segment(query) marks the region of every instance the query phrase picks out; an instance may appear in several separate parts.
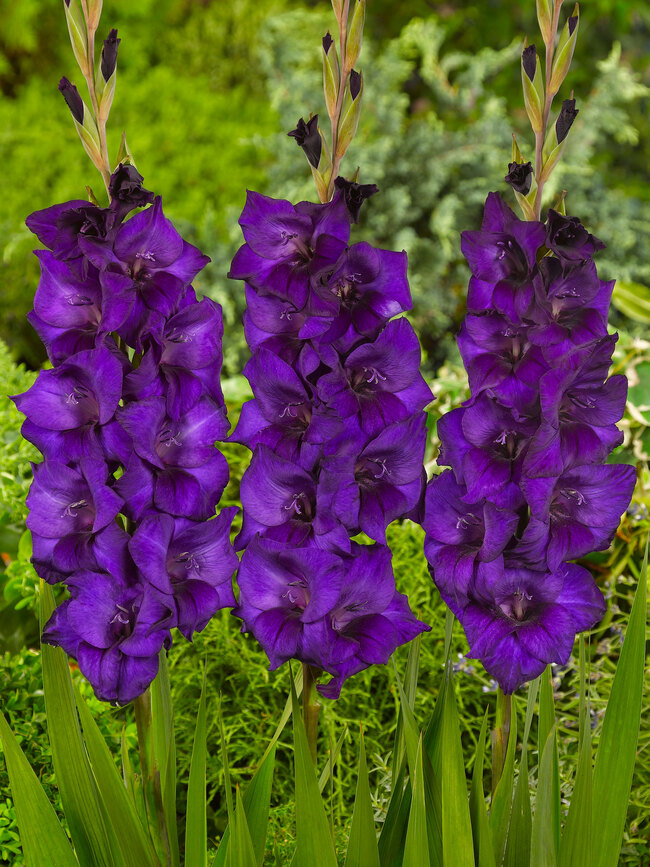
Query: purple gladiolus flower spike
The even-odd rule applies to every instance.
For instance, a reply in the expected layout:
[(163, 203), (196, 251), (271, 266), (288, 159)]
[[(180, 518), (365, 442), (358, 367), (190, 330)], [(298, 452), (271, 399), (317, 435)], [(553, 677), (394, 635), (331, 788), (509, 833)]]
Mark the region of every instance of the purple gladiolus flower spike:
[[(397, 518), (421, 516), (425, 477), (423, 463), (426, 432), (424, 409), (433, 397), (419, 370), (421, 353), (417, 337), (407, 320), (394, 318), (412, 306), (406, 271), (406, 254), (376, 249), (366, 242), (348, 246), (351, 218), (357, 218), (361, 200), (377, 188), (340, 184), (331, 203), (294, 205), (250, 193), (240, 221), (246, 242), (233, 259), (230, 276), (246, 281), (245, 335), (254, 355), (244, 370), (255, 396), (243, 406), (239, 422), (231, 438), (253, 449), (253, 457), (240, 486), (244, 522), (236, 544), (245, 549), (239, 573), (240, 597), (238, 614), (266, 651), (273, 668), (293, 657), (333, 675), (328, 686), (318, 686), (324, 696), (337, 697), (344, 679), (374, 663), (385, 663), (393, 649), (427, 628), (412, 616), (405, 598), (396, 592), (388, 548), (360, 546), (350, 540), (361, 531), (384, 544), (388, 524)], [(314, 561), (314, 574), (304, 571), (303, 562)]]
[(49, 250), (38, 252), (42, 274), (30, 320), (46, 345), (54, 369), (42, 371), (31, 389), (13, 399), (26, 417), (22, 433), (44, 453), (45, 463), (36, 466), (28, 501), (34, 568), (45, 581), (65, 583), (71, 596), (55, 610), (43, 633), (43, 640), (59, 646), (75, 657), (99, 698), (122, 704), (142, 694), (157, 673), (159, 649), (171, 645), (171, 630), (177, 628), (186, 638), (203, 629), (217, 610), (237, 604), (230, 581), (238, 561), (229, 538), (234, 509), (227, 509), (215, 518), (215, 508), (228, 479), (228, 465), (214, 443), (225, 438), (229, 429), (220, 381), (223, 326), (220, 306), (208, 299), (198, 301), (190, 282), (209, 259), (183, 240), (163, 213), (159, 197), (152, 207), (123, 222), (131, 210), (149, 204), (154, 198), (133, 166), (119, 166), (110, 181), (111, 204), (104, 210), (88, 202), (68, 202), (33, 214), (26, 222)]
[(611, 451), (623, 441), (616, 424), (624, 412), (627, 384), (624, 376), (607, 377), (616, 337), (607, 334), (607, 317), (613, 284), (599, 280), (592, 256), (602, 245), (575, 219), (550, 211), (547, 224), (520, 221), (495, 194), (488, 195), (481, 232), (464, 232), (462, 247), (471, 269), (467, 316), (458, 340), (473, 396), (438, 421), (441, 444), (438, 464), (452, 467), (431, 480), (426, 493), (425, 552), (441, 595), (463, 624), (473, 657), (479, 658), (507, 693), (540, 674), (548, 662), (566, 663), (577, 632), (592, 627), (606, 609), (601, 595), (587, 570), (565, 562), (608, 547), (633, 493), (635, 468), (620, 464), (602, 465)]

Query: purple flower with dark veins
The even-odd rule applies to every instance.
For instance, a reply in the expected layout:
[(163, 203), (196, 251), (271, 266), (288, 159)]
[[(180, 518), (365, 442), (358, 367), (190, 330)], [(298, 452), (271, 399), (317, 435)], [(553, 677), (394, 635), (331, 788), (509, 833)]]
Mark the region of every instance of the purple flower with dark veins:
[(618, 527), (621, 515), (629, 504), (636, 481), (636, 472), (633, 466), (622, 464), (578, 466), (567, 470), (557, 478), (523, 479), (521, 485), (523, 493), (530, 507), (531, 519), (521, 539), (521, 553), (528, 562), (548, 563), (548, 569), (555, 570), (563, 560), (574, 559), (595, 550), (607, 550)]
[(345, 567), (340, 557), (330, 552), (314, 547), (297, 548), (256, 536), (248, 544), (243, 556), (238, 574), (240, 598), (235, 614), (244, 621), (243, 630), (252, 632), (269, 658), (273, 670), (292, 657), (322, 667), (323, 661), (319, 647), (309, 640), (314, 625), (330, 613), (338, 601), (341, 588), (345, 578)]
[(141, 583), (133, 585), (125, 584), (112, 575), (90, 572), (81, 572), (68, 579), (71, 597), (56, 608), (43, 631), (42, 640), (46, 643), (61, 647), (78, 662), (80, 670), (89, 681), (99, 699), (123, 705), (142, 694), (157, 674), (159, 650), (172, 644), (169, 629), (159, 625), (169, 618), (169, 611), (158, 593), (151, 587)]
[(54, 369), (41, 371), (32, 387), (25, 393), (13, 397), (16, 406), (26, 417), (22, 430), (23, 436), (35, 445), (48, 458), (67, 461), (85, 456), (102, 457), (101, 440), (101, 427), (111, 421), (118, 406), (122, 391), (123, 368), (119, 360), (108, 348), (102, 346), (96, 349), (81, 352), (71, 357)]
[(480, 659), (488, 673), (495, 678), (505, 693), (511, 693), (524, 683), (538, 677), (549, 663), (566, 664), (570, 656), (576, 633), (591, 628), (601, 619), (606, 609), (604, 600), (588, 570), (574, 564), (562, 564), (557, 570), (547, 573), (535, 571), (513, 564), (504, 568), (498, 560), (484, 566), (472, 591), (472, 597), (460, 616), (470, 647), (469, 657)]
[(129, 546), (132, 557), (142, 574), (150, 584), (163, 594), (172, 597), (168, 603), (173, 612), (170, 620), (189, 641), (194, 633), (203, 629), (218, 609), (236, 606), (231, 579), (239, 563), (229, 538), (230, 526), (237, 509), (232, 507), (223, 510), (218, 517), (199, 523), (175, 520), (170, 515), (158, 515), (145, 518), (136, 529)]

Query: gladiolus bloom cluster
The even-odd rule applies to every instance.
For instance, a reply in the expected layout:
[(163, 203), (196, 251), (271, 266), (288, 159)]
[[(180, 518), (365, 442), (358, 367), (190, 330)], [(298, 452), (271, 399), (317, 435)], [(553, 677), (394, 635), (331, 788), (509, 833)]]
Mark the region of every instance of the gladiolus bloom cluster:
[[(196, 247), (184, 241), (162, 211), (161, 199), (142, 188), (142, 178), (132, 166), (120, 165), (110, 180), (111, 205), (103, 209), (85, 201), (70, 201), (32, 214), (26, 223), (47, 249), (37, 252), (42, 273), (29, 319), (46, 346), (53, 368), (41, 372), (31, 389), (13, 399), (26, 417), (22, 434), (42, 451), (44, 462), (34, 467), (34, 480), (27, 499), (35, 570), (49, 583), (64, 582), (70, 593), (45, 626), (42, 640), (61, 647), (75, 659), (101, 699), (124, 704), (141, 694), (156, 675), (160, 648), (169, 647), (174, 626), (189, 640), (222, 607), (235, 605), (231, 581), (238, 560), (228, 536), (235, 508), (212, 517), (228, 479), (228, 464), (213, 444), (227, 435), (228, 423), (220, 386), (222, 319), (220, 307), (206, 297), (199, 302), (190, 283), (209, 260)], [(125, 221), (136, 207), (149, 206)]]
[[(406, 254), (377, 249), (366, 243), (349, 244), (351, 219), (356, 219), (362, 199), (377, 190), (341, 180), (332, 202), (291, 204), (250, 192), (240, 220), (245, 241), (232, 262), (230, 277), (246, 281), (245, 333), (253, 354), (245, 370), (255, 398), (246, 403), (232, 438), (253, 450), (252, 461), (240, 484), (244, 523), (237, 544), (245, 550), (238, 575), (240, 594), (238, 614), (266, 651), (273, 669), (292, 657), (332, 674), (332, 680), (318, 689), (327, 697), (338, 697), (344, 679), (374, 663), (386, 663), (393, 650), (427, 628), (411, 614), (406, 597), (396, 591), (385, 527), (397, 518), (420, 515), (425, 480), (423, 466), (426, 433), (424, 408), (433, 398), (419, 370), (421, 346), (409, 322), (398, 316), (412, 307), (406, 272)], [(376, 544), (359, 544), (351, 539), (362, 532)]]
[(604, 599), (587, 569), (568, 561), (608, 547), (636, 484), (633, 466), (605, 463), (608, 454), (623, 441), (616, 424), (623, 415), (628, 384), (622, 374), (607, 378), (616, 337), (607, 333), (607, 319), (613, 283), (599, 280), (592, 255), (604, 246), (575, 219), (550, 210), (546, 223), (520, 221), (495, 192), (488, 196), (481, 231), (463, 232), (462, 249), (471, 269), (467, 316), (457, 340), (472, 390), (470, 399), (444, 416), (438, 426), (441, 448), (438, 464), (451, 467), (432, 479), (426, 491), (425, 551), (437, 588), (466, 631), (471, 657), (478, 658), (507, 694), (540, 674), (548, 663), (567, 663), (577, 633), (593, 626), (605, 612)]

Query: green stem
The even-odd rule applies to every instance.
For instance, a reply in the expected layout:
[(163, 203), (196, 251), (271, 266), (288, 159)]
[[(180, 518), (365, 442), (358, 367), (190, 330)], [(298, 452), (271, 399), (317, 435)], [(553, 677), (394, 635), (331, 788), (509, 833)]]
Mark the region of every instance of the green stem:
[(504, 768), (510, 732), (511, 720), (511, 695), (503, 693), (500, 686), (497, 691), (497, 699), (495, 725), (491, 738), (492, 742), (492, 797), (495, 792)]
[(341, 16), (338, 22), (339, 26), (340, 48), (340, 80), (336, 106), (334, 115), (331, 119), (332, 137), (332, 158), (333, 162), (330, 180), (328, 187), (328, 201), (332, 198), (334, 190), (334, 183), (338, 174), (341, 160), (341, 156), (337, 156), (338, 134), (338, 128), (345, 90), (348, 78), (351, 71), (347, 66), (346, 58), (347, 36), (347, 29), (350, 0), (344, 0)]
[(542, 175), (542, 151), (547, 132), (548, 120), (553, 100), (555, 94), (550, 92), (549, 85), (551, 77), (553, 60), (561, 7), (564, 0), (556, 0), (550, 37), (546, 45), (545, 70), (545, 102), (542, 123), (542, 131), (536, 134), (535, 175), (538, 185), (534, 203), (535, 217), (538, 221), (541, 217), (542, 195), (547, 178)]
[(317, 752), (318, 720), (320, 708), (320, 704), (316, 701), (316, 679), (318, 675), (318, 671), (307, 664), (303, 662), (303, 687), (302, 691), (303, 709), (303, 721), (304, 723), (311, 755), (315, 766), (317, 762)]

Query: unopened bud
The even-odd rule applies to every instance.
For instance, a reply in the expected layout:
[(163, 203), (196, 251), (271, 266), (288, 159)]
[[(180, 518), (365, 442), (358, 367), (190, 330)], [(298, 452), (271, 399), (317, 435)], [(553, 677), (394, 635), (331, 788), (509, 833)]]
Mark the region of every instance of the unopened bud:
[(117, 61), (118, 47), (121, 41), (117, 35), (117, 29), (112, 29), (109, 33), (108, 39), (104, 40), (101, 56), (101, 72), (104, 82), (108, 82), (110, 78), (113, 74), (116, 68)]
[(62, 77), (59, 83), (58, 88), (65, 100), (71, 112), (73, 117), (76, 122), (83, 125), (84, 119), (84, 104), (76, 86), (69, 81), (66, 77)]
[(332, 6), (338, 21), (342, 17), (343, 4), (343, 0), (332, 0)]
[(522, 55), (522, 82), (525, 107), (534, 132), (538, 133), (542, 131), (543, 123), (544, 90), (539, 60), (534, 44), (524, 48)]
[(363, 91), (363, 75), (352, 69), (349, 79), (347, 91), (344, 100), (338, 130), (336, 157), (342, 158), (353, 139), (357, 129), (361, 110)]
[(549, 84), (549, 93), (553, 95), (557, 93), (569, 70), (575, 48), (577, 37), (579, 21), (579, 8), (576, 3), (572, 16), (569, 17), (562, 31), (553, 62), (552, 71)]
[(348, 70), (352, 69), (358, 59), (361, 49), (366, 6), (366, 0), (357, 0), (347, 37), (346, 46), (345, 69)]
[(87, 0), (88, 20), (87, 18), (88, 29), (94, 33), (97, 29), (101, 15), (102, 10), (103, 0)]
[(575, 106), (575, 99), (569, 99), (563, 101), (562, 107), (555, 124), (556, 135), (558, 144), (562, 143), (566, 137), (579, 111)]
[(340, 70), (338, 57), (334, 41), (329, 32), (323, 38), (323, 80), (325, 100), (329, 116), (332, 118), (335, 114), (339, 88), (340, 84)]
[(298, 145), (302, 148), (308, 160), (312, 167), (317, 168), (320, 161), (322, 149), (322, 141), (318, 126), (318, 115), (314, 115), (306, 124), (302, 118), (299, 119), (296, 128), (288, 133), (288, 136), (293, 137)]

